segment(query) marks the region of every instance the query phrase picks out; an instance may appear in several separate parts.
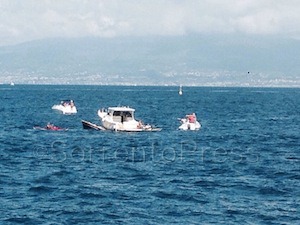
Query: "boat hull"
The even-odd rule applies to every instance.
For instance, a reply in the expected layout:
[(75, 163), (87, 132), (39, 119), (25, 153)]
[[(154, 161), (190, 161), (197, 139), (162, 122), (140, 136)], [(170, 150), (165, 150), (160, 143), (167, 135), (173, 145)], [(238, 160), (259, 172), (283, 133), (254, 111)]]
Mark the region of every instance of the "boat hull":
[(68, 106), (58, 105), (54, 105), (53, 104), (52, 109), (55, 110), (62, 112), (64, 114), (76, 114), (77, 112), (77, 110), (75, 106)]
[(188, 122), (183, 122), (182, 125), (178, 128), (181, 130), (199, 130), (201, 128), (201, 124), (197, 121), (195, 123), (191, 123), (187, 121)]
[(134, 120), (129, 122), (116, 122), (112, 121), (109, 117), (106, 117), (101, 120), (102, 122), (103, 127), (110, 130), (121, 131), (136, 132), (143, 131), (143, 129), (141, 128), (139, 128), (139, 124), (138, 122)]
[(88, 121), (82, 120), (82, 124), (84, 129), (88, 129), (101, 130), (106, 130), (104, 127), (97, 125)]
[(51, 131), (66, 131), (69, 129), (67, 128), (58, 128), (50, 129), (45, 127), (35, 126), (32, 128), (36, 130)]

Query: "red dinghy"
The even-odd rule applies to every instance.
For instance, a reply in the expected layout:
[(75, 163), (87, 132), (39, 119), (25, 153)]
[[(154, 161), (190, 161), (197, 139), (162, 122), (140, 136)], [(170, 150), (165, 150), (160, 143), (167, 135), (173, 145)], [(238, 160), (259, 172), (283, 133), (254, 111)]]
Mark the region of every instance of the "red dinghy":
[(33, 127), (33, 129), (40, 130), (45, 130), (60, 131), (64, 131), (69, 129), (65, 128), (62, 128), (49, 123), (44, 127), (36, 126)]

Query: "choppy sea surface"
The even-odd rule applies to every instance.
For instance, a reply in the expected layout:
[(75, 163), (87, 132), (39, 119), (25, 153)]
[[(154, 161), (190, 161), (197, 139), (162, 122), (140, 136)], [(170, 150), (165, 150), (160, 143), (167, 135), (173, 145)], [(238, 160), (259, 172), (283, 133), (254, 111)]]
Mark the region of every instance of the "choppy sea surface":
[[(300, 112), (300, 89), (286, 88), (235, 88), (183, 87), (183, 96), (178, 96), (178, 87), (72, 86), (21, 85), (11, 86), (0, 85), (0, 92), (0, 202), (0, 224), (300, 224)], [(135, 117), (163, 129), (159, 132), (128, 133), (88, 130), (82, 128), (81, 119), (99, 124), (97, 110), (104, 107), (128, 105), (136, 109)], [(203, 127), (198, 131), (183, 131), (177, 130), (180, 124), (178, 119), (195, 111)], [(73, 99), (79, 112), (75, 115), (63, 115), (50, 108), (64, 99)], [(68, 129), (67, 131), (49, 131), (33, 130), (34, 125), (44, 126), (49, 122)]]

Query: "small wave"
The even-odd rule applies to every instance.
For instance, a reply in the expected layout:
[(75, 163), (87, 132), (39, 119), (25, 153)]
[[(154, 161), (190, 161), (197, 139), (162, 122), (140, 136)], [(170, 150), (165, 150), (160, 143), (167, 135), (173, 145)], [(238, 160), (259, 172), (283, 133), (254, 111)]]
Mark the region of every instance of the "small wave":
[(40, 177), (34, 180), (34, 184), (35, 183), (41, 184), (40, 183), (48, 184), (52, 183), (51, 176), (49, 175), (45, 175), (47, 176)]
[(205, 204), (209, 202), (205, 200), (201, 198), (201, 199), (196, 198), (195, 196), (183, 193), (168, 193), (163, 191), (159, 191), (152, 194), (155, 195), (153, 196), (163, 199), (171, 199), (179, 201), (188, 202), (200, 203)]
[(271, 187), (264, 187), (259, 189), (259, 193), (265, 195), (282, 195), (286, 193), (287, 192)]
[(237, 215), (242, 213), (238, 210), (230, 209), (229, 209), (225, 211), (227, 212), (225, 213), (232, 215)]
[(80, 195), (79, 195), (82, 199), (89, 198), (94, 198), (96, 199), (105, 198), (108, 196), (98, 193), (87, 192), (85, 193), (80, 193)]
[(286, 157), (287, 160), (298, 161), (300, 161), (300, 158), (299, 157), (295, 157), (291, 156), (290, 157)]
[(273, 121), (277, 121), (290, 120), (294, 118), (291, 116), (286, 116), (282, 117), (284, 116), (280, 117), (274, 116), (275, 117), (270, 117), (264, 119), (266, 120)]
[(20, 224), (39, 224), (39, 222), (37, 220), (30, 218), (26, 216), (22, 217), (13, 217), (5, 219), (4, 220), (5, 222), (10, 223), (17, 224), (15, 223)]
[(44, 186), (42, 185), (40, 186), (38, 186), (30, 187), (29, 190), (31, 192), (43, 193), (52, 192), (55, 190), (56, 190), (56, 188)]
[(219, 185), (215, 182), (213, 181), (208, 181), (202, 180), (204, 181), (197, 181), (193, 184), (196, 186), (205, 187), (215, 187)]

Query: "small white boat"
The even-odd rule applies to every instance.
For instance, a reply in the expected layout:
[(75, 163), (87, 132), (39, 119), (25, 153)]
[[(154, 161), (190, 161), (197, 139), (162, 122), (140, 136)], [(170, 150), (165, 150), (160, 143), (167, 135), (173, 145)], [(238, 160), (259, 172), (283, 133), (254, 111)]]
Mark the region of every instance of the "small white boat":
[(61, 101), (61, 104), (57, 105), (53, 105), (52, 108), (52, 109), (57, 110), (63, 113), (64, 114), (73, 114), (77, 113), (77, 109), (75, 105), (73, 100), (67, 100), (65, 101)]
[(182, 85), (180, 85), (179, 90), (179, 95), (182, 95), (183, 94), (182, 89)]
[(182, 123), (179, 127), (180, 130), (199, 130), (201, 128), (201, 124), (196, 120), (196, 117), (194, 113), (190, 115), (185, 116), (187, 117), (186, 118), (180, 119), (181, 123)]
[(162, 129), (160, 128), (156, 128), (150, 125), (145, 125), (140, 121), (135, 120), (134, 115), (135, 109), (128, 107), (123, 107), (125, 106), (121, 107), (110, 107), (106, 110), (98, 110), (98, 115), (100, 118), (103, 127), (108, 130), (121, 131), (133, 132), (148, 131), (159, 131)]

